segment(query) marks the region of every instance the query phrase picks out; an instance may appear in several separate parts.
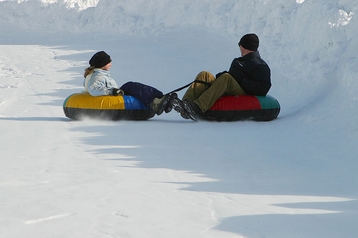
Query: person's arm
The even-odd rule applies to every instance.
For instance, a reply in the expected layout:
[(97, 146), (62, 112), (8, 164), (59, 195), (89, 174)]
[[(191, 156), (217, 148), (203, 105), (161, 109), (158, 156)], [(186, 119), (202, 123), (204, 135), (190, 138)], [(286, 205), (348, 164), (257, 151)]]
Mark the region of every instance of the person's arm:
[(112, 95), (112, 92), (113, 88), (109, 88), (107, 85), (106, 81), (103, 76), (96, 75), (92, 75), (88, 82), (88, 92), (93, 96), (97, 96)]

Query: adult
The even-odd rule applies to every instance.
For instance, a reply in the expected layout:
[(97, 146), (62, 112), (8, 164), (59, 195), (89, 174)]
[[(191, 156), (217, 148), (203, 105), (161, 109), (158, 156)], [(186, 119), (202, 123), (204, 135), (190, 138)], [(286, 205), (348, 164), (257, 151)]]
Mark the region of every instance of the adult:
[(242, 57), (235, 58), (232, 62), (229, 71), (225, 71), (218, 73), (215, 78), (210, 72), (204, 71), (200, 72), (182, 98), (186, 111), (190, 114), (192, 118), (198, 118), (204, 113), (223, 95), (250, 95), (265, 96), (268, 92), (271, 86), (271, 76), (270, 69), (266, 62), (261, 57), (258, 51), (259, 43), (259, 37), (255, 34), (251, 33), (243, 36), (238, 43)]

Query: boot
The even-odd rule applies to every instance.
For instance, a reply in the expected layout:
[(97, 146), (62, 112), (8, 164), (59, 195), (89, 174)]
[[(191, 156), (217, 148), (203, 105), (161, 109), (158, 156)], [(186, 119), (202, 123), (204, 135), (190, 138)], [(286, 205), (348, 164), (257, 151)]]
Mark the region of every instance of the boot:
[(174, 99), (178, 97), (176, 93), (171, 93), (170, 96), (169, 101), (166, 108), (163, 110), (167, 113), (168, 113), (173, 109), (173, 105)]
[(202, 110), (199, 107), (196, 103), (188, 99), (185, 99), (183, 102), (185, 109), (189, 114), (196, 118), (196, 119), (201, 117), (203, 114)]
[(184, 119), (190, 119), (194, 121), (198, 120), (197, 119), (197, 117), (191, 112), (187, 110), (184, 104), (179, 98), (175, 98), (173, 101), (173, 106), (174, 110), (178, 112)]
[(175, 93), (170, 93), (172, 94), (167, 94), (165, 95), (161, 98), (154, 98), (150, 106), (156, 113), (157, 115), (161, 115), (163, 112), (164, 110), (167, 114), (168, 113), (172, 110), (173, 106), (173, 102), (176, 97), (177, 99), (177, 94)]

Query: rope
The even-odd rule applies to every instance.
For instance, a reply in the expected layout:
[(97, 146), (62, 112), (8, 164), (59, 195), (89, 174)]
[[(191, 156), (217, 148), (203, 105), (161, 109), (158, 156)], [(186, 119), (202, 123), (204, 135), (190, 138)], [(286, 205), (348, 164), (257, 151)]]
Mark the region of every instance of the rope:
[(198, 80), (194, 80), (193, 82), (188, 83), (188, 84), (174, 90), (166, 94), (169, 94), (180, 91), (187, 87), (188, 87), (193, 83), (199, 83), (204, 84), (210, 87), (210, 86), (213, 84), (205, 81)]

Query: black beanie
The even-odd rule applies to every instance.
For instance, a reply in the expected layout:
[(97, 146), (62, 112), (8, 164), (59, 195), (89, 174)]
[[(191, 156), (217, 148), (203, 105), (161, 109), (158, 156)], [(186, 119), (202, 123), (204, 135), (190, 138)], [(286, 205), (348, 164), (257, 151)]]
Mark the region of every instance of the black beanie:
[(255, 34), (246, 34), (240, 39), (239, 44), (239, 45), (246, 49), (253, 51), (257, 51), (257, 50), (259, 46), (259, 39), (257, 35)]
[(101, 68), (106, 65), (112, 61), (110, 57), (111, 56), (106, 53), (107, 52), (101, 51), (93, 55), (89, 62), (90, 66), (92, 66), (96, 68)]

